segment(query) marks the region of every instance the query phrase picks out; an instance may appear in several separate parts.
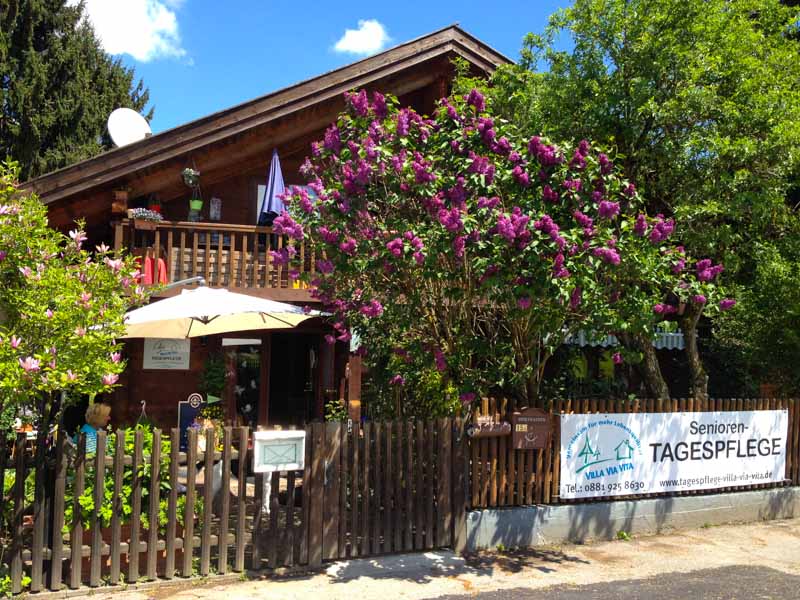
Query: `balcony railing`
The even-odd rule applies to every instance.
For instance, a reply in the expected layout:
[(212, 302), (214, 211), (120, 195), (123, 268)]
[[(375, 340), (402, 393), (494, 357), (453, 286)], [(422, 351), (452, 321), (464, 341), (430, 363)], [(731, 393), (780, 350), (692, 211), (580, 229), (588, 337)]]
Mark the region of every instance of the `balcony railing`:
[[(115, 225), (115, 248), (127, 248), (132, 254), (141, 257), (143, 273), (150, 275), (142, 278), (145, 283), (173, 282), (196, 276), (203, 276), (209, 286), (235, 288), (293, 289), (302, 290), (302, 284), (291, 279), (287, 267), (273, 263), (269, 250), (282, 250), (288, 243), (288, 238), (273, 233), (272, 228), (245, 225), (189, 222), (178, 221), (146, 222), (124, 220)], [(303, 242), (297, 249), (303, 272), (315, 272), (316, 259), (307, 242)]]

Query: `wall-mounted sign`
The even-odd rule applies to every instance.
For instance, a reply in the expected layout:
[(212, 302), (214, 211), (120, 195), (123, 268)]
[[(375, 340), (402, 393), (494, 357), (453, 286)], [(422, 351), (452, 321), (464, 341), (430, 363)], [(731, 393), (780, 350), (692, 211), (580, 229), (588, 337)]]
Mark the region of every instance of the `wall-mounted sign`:
[(190, 365), (190, 340), (186, 339), (153, 338), (144, 340), (144, 346), (143, 369), (172, 370), (188, 370)]
[(305, 448), (305, 430), (275, 430), (273, 431), (256, 431), (253, 435), (253, 471), (259, 473), (281, 471), (299, 470), (304, 468)]
[(699, 490), (782, 482), (785, 477), (788, 412), (784, 410), (759, 411), (681, 413), (561, 414), (560, 498), (577, 498)]
[(507, 422), (496, 422), (493, 416), (489, 415), (487, 416), (477, 416), (474, 423), (469, 424), (466, 428), (466, 435), (472, 438), (478, 438), (499, 437), (511, 434), (511, 424)]
[(552, 417), (550, 413), (538, 408), (527, 408), (512, 414), (511, 422), (512, 432), (512, 447), (519, 450), (542, 449), (548, 446), (552, 432)]

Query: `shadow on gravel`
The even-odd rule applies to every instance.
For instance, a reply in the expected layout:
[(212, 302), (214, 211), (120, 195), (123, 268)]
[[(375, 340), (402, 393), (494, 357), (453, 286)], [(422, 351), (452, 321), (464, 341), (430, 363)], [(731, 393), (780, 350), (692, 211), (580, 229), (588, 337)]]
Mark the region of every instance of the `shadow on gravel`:
[(457, 577), (465, 574), (490, 577), (497, 573), (510, 574), (517, 573), (525, 569), (535, 569), (544, 574), (553, 573), (566, 564), (591, 564), (584, 559), (570, 555), (558, 550), (540, 549), (521, 549), (513, 551), (475, 554), (464, 557), (445, 551), (380, 557), (376, 559), (359, 559), (346, 562), (338, 562), (328, 566), (325, 572), (333, 583), (342, 583), (363, 577), (375, 579), (388, 578), (424, 584), (443, 577)]

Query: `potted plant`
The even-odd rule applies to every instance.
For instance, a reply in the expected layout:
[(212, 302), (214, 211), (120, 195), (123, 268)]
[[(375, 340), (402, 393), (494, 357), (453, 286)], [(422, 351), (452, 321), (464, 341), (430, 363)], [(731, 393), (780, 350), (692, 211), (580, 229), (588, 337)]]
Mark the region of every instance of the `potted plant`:
[(184, 182), (192, 191), (189, 202), (190, 209), (190, 213), (199, 213), (203, 207), (203, 201), (200, 186), (200, 172), (192, 168), (187, 168), (182, 171), (182, 177)]
[(154, 230), (157, 228), (157, 224), (163, 220), (161, 214), (155, 211), (143, 208), (128, 209), (128, 217), (133, 221), (135, 229), (148, 230)]
[(209, 405), (220, 401), (224, 390), (226, 377), (226, 370), (224, 357), (222, 353), (209, 354), (205, 362), (203, 371), (200, 378), (199, 387), (200, 391), (206, 394), (206, 401)]

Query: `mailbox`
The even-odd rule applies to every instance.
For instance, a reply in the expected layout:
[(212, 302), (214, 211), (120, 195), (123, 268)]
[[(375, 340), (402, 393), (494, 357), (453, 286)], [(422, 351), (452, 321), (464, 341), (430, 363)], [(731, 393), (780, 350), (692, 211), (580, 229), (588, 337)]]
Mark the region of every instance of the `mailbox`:
[(538, 408), (526, 408), (512, 414), (511, 422), (512, 428), (512, 445), (515, 450), (543, 449), (549, 444), (553, 429), (551, 413)]
[(305, 447), (305, 430), (272, 430), (270, 431), (256, 431), (253, 435), (253, 471), (257, 473), (298, 470), (304, 469)]

